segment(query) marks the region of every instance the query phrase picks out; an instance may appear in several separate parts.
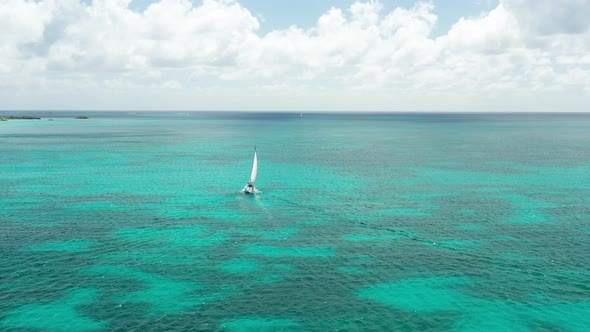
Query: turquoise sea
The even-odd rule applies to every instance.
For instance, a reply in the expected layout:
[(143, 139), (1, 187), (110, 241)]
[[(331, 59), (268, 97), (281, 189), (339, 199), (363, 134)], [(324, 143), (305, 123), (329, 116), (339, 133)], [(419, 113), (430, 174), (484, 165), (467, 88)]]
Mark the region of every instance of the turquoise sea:
[[(93, 330), (202, 331), (587, 331), (590, 322), (590, 114), (330, 114), (214, 113), (36, 113), (44, 119), (0, 121), (0, 331), (89, 331)], [(258, 188), (263, 193), (253, 196), (239, 193), (249, 178), (254, 144), (259, 158)], [(82, 114), (90, 116), (88, 120), (73, 119)]]

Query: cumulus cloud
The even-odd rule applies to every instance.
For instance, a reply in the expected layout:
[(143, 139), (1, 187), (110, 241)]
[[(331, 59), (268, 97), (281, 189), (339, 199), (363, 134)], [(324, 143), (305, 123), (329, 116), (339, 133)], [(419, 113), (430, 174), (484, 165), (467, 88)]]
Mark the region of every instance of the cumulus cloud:
[(519, 44), (521, 36), (518, 22), (512, 13), (507, 10), (501, 3), (497, 8), (486, 14), (478, 18), (472, 19), (460, 18), (448, 33), (446, 40), (450, 48), (457, 52), (466, 51), (485, 54), (488, 53), (498, 53), (507, 52)]
[(504, 5), (517, 17), (522, 27), (527, 30), (535, 34), (547, 35), (554, 34), (578, 34), (587, 32), (590, 26), (590, 0), (503, 0)]
[[(310, 109), (431, 110), (445, 104), (452, 110), (466, 106), (492, 110), (506, 110), (505, 96), (512, 95), (512, 101), (527, 100), (521, 105), (532, 105), (539, 95), (558, 97), (573, 94), (578, 105), (571, 110), (581, 110), (590, 90), (590, 33), (589, 28), (590, 0), (501, 0), (496, 8), (479, 16), (460, 18), (446, 34), (434, 37), (432, 33), (437, 24), (436, 8), (432, 2), (417, 2), (414, 6), (386, 11), (380, 1), (357, 1), (347, 8), (332, 8), (318, 18), (315, 27), (304, 29), (296, 25), (264, 34), (259, 33), (260, 21), (246, 8), (235, 0), (205, 0), (197, 4), (187, 0), (159, 0), (140, 12), (129, 9), (130, 0), (94, 0), (89, 5), (76, 0), (0, 0), (0, 97), (5, 103), (0, 108), (111, 108), (254, 109)], [(103, 95), (99, 104), (92, 94)], [(68, 97), (56, 101), (55, 93)], [(482, 96), (479, 106), (472, 102)]]

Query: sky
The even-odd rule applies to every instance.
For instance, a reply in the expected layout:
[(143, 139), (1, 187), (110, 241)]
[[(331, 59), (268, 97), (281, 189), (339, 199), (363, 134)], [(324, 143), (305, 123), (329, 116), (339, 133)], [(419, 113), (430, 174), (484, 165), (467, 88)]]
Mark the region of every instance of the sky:
[(413, 112), (590, 112), (590, 4), (590, 0), (460, 0), (452, 1), (370, 0), (91, 0), (0, 0), (0, 110), (191, 110)]

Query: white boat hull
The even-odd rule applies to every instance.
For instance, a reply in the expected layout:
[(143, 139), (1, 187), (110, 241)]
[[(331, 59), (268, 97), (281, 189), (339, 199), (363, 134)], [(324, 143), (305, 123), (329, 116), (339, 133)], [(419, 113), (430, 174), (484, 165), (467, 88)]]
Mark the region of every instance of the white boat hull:
[(242, 192), (248, 194), (255, 194), (259, 191), (254, 187), (250, 187), (247, 185), (243, 188)]

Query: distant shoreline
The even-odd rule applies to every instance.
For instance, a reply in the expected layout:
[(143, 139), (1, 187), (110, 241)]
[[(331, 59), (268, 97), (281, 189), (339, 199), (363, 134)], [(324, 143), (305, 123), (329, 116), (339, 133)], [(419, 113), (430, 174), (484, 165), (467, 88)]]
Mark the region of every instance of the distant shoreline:
[(0, 121), (17, 120), (38, 120), (42, 119), (40, 117), (30, 116), (0, 116)]
[[(0, 116), (0, 121), (17, 120), (39, 120), (43, 118), (36, 116), (14, 116), (10, 115), (12, 116)], [(87, 116), (77, 116), (73, 118), (76, 119), (89, 119), (89, 117)], [(48, 120), (52, 121), (54, 119), (52, 118), (48, 118)]]

